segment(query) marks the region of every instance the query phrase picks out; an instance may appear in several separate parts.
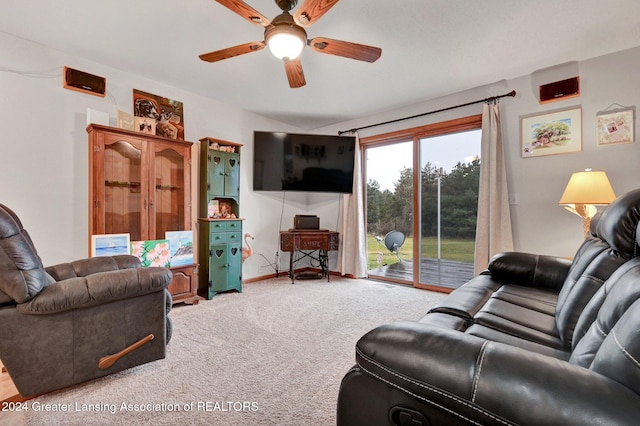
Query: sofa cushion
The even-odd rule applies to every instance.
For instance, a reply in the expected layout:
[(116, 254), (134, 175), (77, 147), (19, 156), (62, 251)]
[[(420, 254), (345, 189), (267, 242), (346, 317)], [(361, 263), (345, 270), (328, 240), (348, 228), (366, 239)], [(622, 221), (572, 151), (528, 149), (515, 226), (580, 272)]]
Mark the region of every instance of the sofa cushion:
[(549, 336), (542, 333), (529, 330), (527, 335), (523, 337), (508, 333), (478, 324), (475, 324), (466, 329), (465, 333), (471, 335), (483, 338), (490, 341), (503, 343), (530, 351), (550, 356), (559, 359), (568, 360), (571, 355), (571, 353), (562, 347), (562, 343), (558, 337)]
[(48, 314), (68, 311), (74, 309), (89, 307), (123, 299), (127, 299), (159, 291), (166, 288), (171, 280), (171, 270), (164, 268), (139, 268), (119, 271), (111, 271), (87, 276), (68, 279), (46, 288), (37, 296), (24, 303), (16, 305), (18, 310), (27, 314)]
[(613, 329), (623, 316), (640, 298), (640, 258), (635, 258), (623, 265), (605, 284), (591, 300), (580, 317), (576, 331), (576, 336), (570, 362), (589, 369), (594, 359), (599, 352), (603, 343), (608, 337)]
[(589, 251), (576, 261), (565, 284), (558, 297), (555, 315), (559, 334), (565, 344), (570, 348), (577, 321), (583, 310), (598, 290), (611, 275), (616, 270), (628, 260), (620, 256), (609, 247), (601, 244), (591, 246)]
[(618, 310), (624, 312), (604, 339), (589, 369), (594, 371), (610, 378), (624, 385), (636, 393), (640, 395), (640, 339), (638, 339), (638, 331), (640, 327), (640, 300), (636, 299), (632, 306), (625, 310)]
[(97, 273), (126, 269), (137, 268), (141, 267), (141, 260), (135, 256), (129, 255), (115, 255), (117, 256), (96, 257), (78, 260), (68, 263), (64, 263), (47, 267), (46, 271), (57, 281), (78, 277), (83, 277)]
[(596, 233), (599, 238), (605, 241), (611, 246), (612, 250), (622, 257), (628, 260), (639, 255), (639, 247), (635, 240), (639, 219), (640, 221), (640, 188), (629, 192), (615, 199), (602, 213), (597, 222)]

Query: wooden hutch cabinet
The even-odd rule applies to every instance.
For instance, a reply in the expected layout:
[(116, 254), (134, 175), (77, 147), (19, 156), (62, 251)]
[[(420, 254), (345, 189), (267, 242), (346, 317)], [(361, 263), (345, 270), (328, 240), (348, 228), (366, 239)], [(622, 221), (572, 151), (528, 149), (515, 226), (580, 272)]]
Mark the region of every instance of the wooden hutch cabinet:
[[(89, 228), (91, 235), (129, 233), (131, 241), (154, 240), (164, 239), (167, 231), (191, 231), (191, 142), (170, 139), (117, 128), (91, 124), (86, 128), (89, 135), (89, 201), (90, 205)], [(171, 267), (174, 276), (169, 288), (175, 302), (198, 303), (194, 264), (182, 266)]]
[(209, 138), (201, 138), (200, 171), (199, 240), (199, 259), (201, 266), (199, 270), (199, 295), (210, 299), (219, 292), (234, 290), (242, 292), (242, 220), (239, 216), (239, 187), (240, 165), (240, 144)]

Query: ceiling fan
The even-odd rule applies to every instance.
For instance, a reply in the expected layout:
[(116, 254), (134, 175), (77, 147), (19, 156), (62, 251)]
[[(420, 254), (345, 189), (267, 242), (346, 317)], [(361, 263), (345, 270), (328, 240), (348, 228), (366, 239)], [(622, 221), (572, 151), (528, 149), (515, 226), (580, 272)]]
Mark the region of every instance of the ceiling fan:
[(214, 62), (261, 50), (267, 45), (275, 56), (284, 61), (286, 74), (291, 88), (303, 87), (306, 83), (299, 55), (307, 45), (317, 52), (335, 55), (352, 59), (369, 62), (375, 62), (381, 55), (381, 49), (376, 47), (322, 37), (308, 39), (305, 29), (313, 24), (340, 0), (307, 0), (297, 9), (293, 15), (289, 13), (296, 5), (299, 0), (274, 0), (283, 13), (270, 20), (241, 0), (215, 0), (219, 3), (254, 24), (264, 26), (264, 41), (251, 42), (203, 54), (198, 57), (204, 61)]

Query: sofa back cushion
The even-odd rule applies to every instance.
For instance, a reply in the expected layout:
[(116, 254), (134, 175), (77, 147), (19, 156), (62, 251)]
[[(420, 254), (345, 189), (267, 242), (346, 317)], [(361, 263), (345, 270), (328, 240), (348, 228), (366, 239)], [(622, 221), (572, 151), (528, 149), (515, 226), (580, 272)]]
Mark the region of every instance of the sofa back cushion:
[(588, 368), (593, 361), (602, 344), (616, 324), (624, 314), (640, 297), (640, 257), (633, 259), (622, 266), (611, 276), (592, 298), (583, 311), (577, 323), (574, 335), (573, 347), (570, 360), (573, 363)]
[(586, 238), (575, 257), (566, 280), (559, 295), (556, 307), (556, 321), (559, 335), (566, 347), (571, 347), (576, 324), (584, 308), (611, 274), (623, 264), (639, 254), (638, 245), (636, 241), (636, 232), (640, 218), (640, 189), (626, 193), (619, 197), (594, 219), (591, 226), (591, 234)]
[(621, 383), (636, 392), (640, 393), (640, 318), (640, 256), (620, 267), (602, 287), (588, 304), (579, 320), (576, 330), (574, 347), (569, 362), (593, 370)]
[(43, 267), (41, 260), (36, 251), (32, 241), (27, 231), (23, 229), (20, 221), (13, 211), (0, 203), (0, 291), (5, 294), (0, 299), (5, 300), (9, 298), (19, 303), (23, 303), (38, 294), (51, 280)]

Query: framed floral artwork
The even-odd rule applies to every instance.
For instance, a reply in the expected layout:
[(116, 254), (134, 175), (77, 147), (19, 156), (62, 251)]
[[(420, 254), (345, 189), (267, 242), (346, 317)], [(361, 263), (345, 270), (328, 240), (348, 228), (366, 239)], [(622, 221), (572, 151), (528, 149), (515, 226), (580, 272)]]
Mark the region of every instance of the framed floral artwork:
[(582, 151), (582, 110), (580, 106), (567, 109), (559, 110), (521, 117), (521, 154), (523, 158), (578, 152)]
[(148, 240), (144, 241), (135, 241), (131, 242), (131, 254), (139, 258), (141, 261), (143, 267), (169, 267), (171, 257), (169, 240)]

